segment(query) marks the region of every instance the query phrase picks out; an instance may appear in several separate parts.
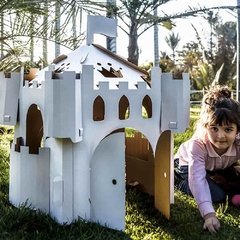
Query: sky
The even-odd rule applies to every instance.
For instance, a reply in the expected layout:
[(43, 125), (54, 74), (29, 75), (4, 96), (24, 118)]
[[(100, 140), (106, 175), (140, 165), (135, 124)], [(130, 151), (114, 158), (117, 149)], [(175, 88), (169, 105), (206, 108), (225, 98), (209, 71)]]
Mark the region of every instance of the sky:
[[(175, 26), (172, 31), (176, 34), (179, 34), (180, 40), (177, 50), (181, 50), (182, 46), (186, 43), (191, 41), (196, 40), (196, 35), (194, 30), (191, 25), (191, 22), (195, 26), (199, 33), (202, 39), (208, 40), (210, 32), (210, 27), (202, 17), (189, 17), (184, 19), (174, 20)], [(232, 6), (236, 5), (237, 0), (174, 0), (162, 5), (158, 10), (158, 15), (169, 14), (171, 9), (171, 15), (175, 12), (182, 12), (190, 7), (189, 6), (198, 8), (201, 7)], [(138, 38), (138, 43), (140, 51), (139, 64), (143, 64), (147, 62), (153, 62), (154, 56), (154, 51), (153, 28), (151, 28)], [(128, 36), (118, 27), (117, 48), (117, 54), (127, 59)], [(164, 52), (171, 53), (171, 50), (164, 39), (172, 32), (163, 27), (159, 27), (159, 52)], [(224, 21), (236, 21), (236, 17), (232, 11), (228, 11), (222, 10), (221, 15)], [(106, 48), (106, 37), (104, 36), (98, 35), (93, 37), (95, 42)], [(67, 54), (69, 50), (63, 50), (62, 54)]]
[[(209, 37), (210, 29), (203, 17), (191, 17), (184, 19), (174, 20), (176, 27), (173, 28), (173, 32), (179, 35), (181, 39), (177, 50), (181, 50), (181, 47), (186, 43), (196, 39), (194, 30), (191, 25), (191, 23), (194, 24), (202, 38), (206, 40), (206, 42)], [(158, 14), (161, 15), (164, 13), (169, 13), (169, 9), (171, 9), (171, 13), (187, 10), (188, 6), (195, 7), (203, 6), (207, 7), (226, 6), (236, 6), (236, 0), (175, 0), (169, 2), (162, 7), (158, 9)], [(153, 49), (154, 45), (153, 38), (153, 27), (147, 31), (143, 35), (139, 37), (138, 41), (140, 52), (139, 63), (143, 64), (146, 62), (153, 61), (154, 57), (154, 53)], [(118, 28), (117, 49), (117, 53), (125, 58), (127, 58), (128, 36)], [(159, 27), (159, 51), (170, 53), (171, 51), (166, 42), (164, 38), (172, 32), (162, 27)], [(224, 21), (235, 21), (236, 17), (233, 15), (232, 11), (227, 12), (222, 10), (221, 15)], [(105, 37), (99, 35), (96, 40), (105, 45)]]
[[(173, 28), (173, 32), (177, 34), (178, 33), (181, 39), (179, 44), (177, 50), (181, 50), (181, 47), (186, 43), (196, 39), (194, 30), (191, 25), (191, 23), (194, 24), (202, 38), (206, 40), (206, 42), (209, 37), (210, 29), (209, 25), (206, 24), (206, 20), (201, 17), (190, 17), (186, 19), (175, 20), (176, 27)], [(189, 6), (195, 7), (202, 6), (210, 7), (219, 6), (236, 6), (236, 0), (175, 0), (165, 4), (164, 8), (158, 9), (158, 14), (161, 15), (161, 11), (168, 13), (170, 8), (172, 12), (184, 11)], [(153, 29), (149, 29), (142, 37), (141, 35), (138, 42), (140, 49), (140, 54), (139, 63), (142, 64), (146, 62), (153, 61), (154, 57), (153, 46)], [(165, 51), (170, 53), (171, 51), (166, 42), (165, 37), (172, 32), (162, 27), (159, 27), (159, 51)], [(121, 36), (121, 40), (117, 39), (117, 52), (127, 58), (127, 50), (128, 40), (126, 36), (118, 31)], [(236, 21), (236, 16), (232, 15), (232, 11), (227, 12), (222, 10), (221, 15), (224, 21)]]

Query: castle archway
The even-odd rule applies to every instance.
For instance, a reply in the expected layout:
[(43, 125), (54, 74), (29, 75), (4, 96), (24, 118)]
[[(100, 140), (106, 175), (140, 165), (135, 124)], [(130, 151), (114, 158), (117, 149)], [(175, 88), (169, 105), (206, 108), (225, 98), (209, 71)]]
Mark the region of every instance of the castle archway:
[(34, 154), (38, 154), (38, 149), (41, 145), (41, 143), (43, 135), (43, 122), (42, 115), (40, 109), (36, 104), (32, 104), (29, 108), (27, 113), (26, 122), (26, 146), (30, 147), (29, 148), (29, 153)]
[(103, 98), (101, 96), (97, 96), (95, 100), (94, 99), (93, 108), (93, 120), (96, 121), (100, 121), (104, 120), (105, 116), (105, 104)]
[(135, 129), (129, 128), (125, 128), (125, 142), (126, 150), (125, 148), (126, 170), (126, 184), (136, 186), (142, 191), (154, 196), (154, 158), (153, 151), (151, 145), (146, 137), (140, 132)]
[(121, 120), (128, 119), (130, 114), (130, 106), (128, 98), (124, 95), (123, 95), (120, 100), (119, 103), (119, 119)]
[(125, 185), (137, 181), (141, 190), (150, 194), (153, 194), (154, 188), (154, 160), (151, 146), (146, 138), (142, 134), (135, 130), (131, 132), (127, 128), (126, 133), (117, 129), (103, 139), (98, 145), (92, 157), (90, 167), (91, 171), (90, 178), (90, 189), (91, 211), (91, 220), (123, 231), (125, 224)]
[[(142, 104), (143, 109), (144, 107), (144, 111), (142, 111), (143, 115), (142, 117), (147, 118), (151, 118), (152, 116), (152, 101), (150, 97), (148, 96), (150, 95), (146, 95), (143, 99)], [(145, 112), (145, 116), (144, 114)]]
[(111, 134), (104, 138), (98, 145), (92, 157), (90, 167), (91, 171), (90, 176), (90, 194), (91, 206), (90, 217), (92, 221), (120, 230), (123, 230), (125, 225), (125, 156), (124, 152), (125, 148), (125, 139), (124, 132), (116, 132), (118, 133)]

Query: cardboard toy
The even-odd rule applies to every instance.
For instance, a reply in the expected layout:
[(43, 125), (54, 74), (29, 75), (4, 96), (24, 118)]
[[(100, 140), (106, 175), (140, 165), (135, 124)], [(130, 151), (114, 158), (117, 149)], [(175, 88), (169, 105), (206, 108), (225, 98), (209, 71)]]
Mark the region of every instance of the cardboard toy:
[[(0, 73), (0, 124), (15, 126), (14, 138), (10, 153), (10, 181), (9, 198), (11, 203), (17, 206), (27, 202), (29, 206), (43, 211), (49, 214), (60, 223), (70, 223), (74, 220), (80, 218), (99, 223), (114, 229), (125, 230), (125, 184), (137, 183), (143, 191), (153, 195), (155, 199), (155, 205), (168, 219), (170, 215), (170, 205), (173, 201), (173, 140), (172, 133), (183, 131), (188, 126), (189, 110), (189, 79), (187, 74), (183, 74), (183, 79), (179, 80), (173, 79), (170, 73), (162, 73), (159, 67), (152, 68), (150, 82), (145, 79), (146, 72), (100, 46), (93, 43), (93, 36), (95, 32), (104, 34), (108, 36), (116, 36), (117, 20), (89, 16), (88, 21), (93, 25), (88, 27), (88, 34), (87, 45), (78, 48), (69, 54), (56, 59), (54, 64), (40, 71), (32, 81), (25, 81), (23, 72), (7, 75)], [(139, 133), (132, 137), (124, 130), (128, 127), (136, 129)], [(143, 117), (143, 108), (147, 112)]]

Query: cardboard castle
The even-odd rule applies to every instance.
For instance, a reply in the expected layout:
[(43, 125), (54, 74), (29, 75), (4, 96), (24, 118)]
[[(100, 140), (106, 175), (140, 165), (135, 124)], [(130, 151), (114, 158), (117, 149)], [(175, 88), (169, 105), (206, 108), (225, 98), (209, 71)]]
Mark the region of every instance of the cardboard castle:
[[(170, 217), (170, 204), (174, 202), (173, 193), (173, 140), (172, 133), (184, 131), (188, 125), (189, 115), (189, 79), (187, 74), (183, 74), (183, 79), (174, 79), (170, 73), (161, 73), (160, 67), (151, 68), (151, 81), (146, 81), (146, 72), (100, 46), (93, 43), (93, 33), (101, 33), (111, 37), (116, 37), (117, 20), (100, 17), (93, 17), (89, 16), (88, 23), (87, 44), (78, 48), (46, 69), (41, 70), (33, 81), (24, 81), (23, 72), (10, 74), (0, 73), (0, 124), (15, 126), (14, 142), (12, 144), (10, 154), (10, 182), (9, 197), (12, 204), (18, 206), (26, 202), (32, 207), (48, 213), (60, 223), (70, 223), (78, 217), (99, 223), (115, 229), (124, 230), (125, 224), (125, 183), (137, 182), (143, 191), (153, 195), (155, 200), (155, 207), (168, 218)], [(125, 128), (135, 128), (139, 133), (132, 137), (125, 134)]]

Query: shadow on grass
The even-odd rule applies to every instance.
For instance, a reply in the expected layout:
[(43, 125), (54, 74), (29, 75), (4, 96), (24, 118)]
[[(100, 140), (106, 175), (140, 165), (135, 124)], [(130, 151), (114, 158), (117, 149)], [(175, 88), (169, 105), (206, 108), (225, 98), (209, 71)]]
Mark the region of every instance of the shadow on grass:
[(200, 216), (199, 212), (193, 199), (177, 191), (175, 197), (175, 203), (171, 207), (171, 217), (169, 221), (161, 215), (154, 207), (154, 198), (135, 189), (129, 189), (126, 195), (126, 228), (125, 232), (117, 231), (101, 226), (97, 224), (88, 222), (80, 219), (68, 225), (60, 225), (53, 220), (49, 215), (36, 211), (31, 210), (25, 206), (18, 208), (13, 207), (8, 201), (8, 195), (2, 192), (0, 202), (0, 239), (13, 240), (23, 239), (26, 240), (46, 240), (50, 239), (57, 240), (70, 240), (74, 239), (83, 240), (146, 240), (162, 240), (166, 239), (183, 240), (207, 240), (215, 239), (220, 240), (235, 240), (239, 239), (240, 233), (240, 210), (232, 207), (233, 206), (226, 207), (226, 205), (215, 205), (215, 207), (222, 226), (220, 232), (216, 235), (212, 235), (208, 232), (202, 229), (203, 222)]
[(76, 221), (71, 224), (66, 224), (60, 225), (55, 221), (47, 214), (42, 213), (42, 212), (29, 209), (26, 205), (23, 205), (18, 208), (15, 207), (8, 202), (8, 195), (3, 193), (2, 194), (2, 198), (0, 200), (0, 240), (4, 239), (5, 240), (49, 240), (71, 240), (75, 239), (80, 240), (129, 240), (130, 238), (127, 234), (123, 232), (110, 229), (106, 227), (101, 226), (95, 223), (90, 223), (81, 219)]
[(194, 200), (192, 198), (180, 193), (176, 191), (175, 202), (171, 207), (171, 217), (169, 221), (161, 215), (154, 207), (154, 201), (153, 197), (135, 190), (130, 190), (127, 195), (127, 212), (126, 223), (127, 227), (126, 231), (133, 240), (146, 239), (152, 240), (156, 239), (195, 240), (200, 239), (235, 240), (239, 239), (240, 233), (239, 215), (240, 210), (235, 208), (235, 214), (238, 210), (238, 214), (234, 215), (231, 214), (232, 208), (225, 209), (224, 207), (217, 205), (215, 206), (218, 211), (218, 216), (222, 225), (221, 229), (217, 234), (213, 235), (208, 232), (203, 230), (203, 222)]

